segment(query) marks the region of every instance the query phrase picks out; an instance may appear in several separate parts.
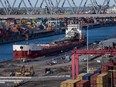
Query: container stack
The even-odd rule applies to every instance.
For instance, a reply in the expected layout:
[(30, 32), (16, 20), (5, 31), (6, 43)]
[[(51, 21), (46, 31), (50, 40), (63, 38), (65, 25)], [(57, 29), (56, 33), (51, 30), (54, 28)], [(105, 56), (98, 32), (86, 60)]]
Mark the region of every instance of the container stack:
[(89, 73), (83, 76), (83, 80), (90, 80), (90, 76), (91, 76), (93, 75)]
[(68, 87), (68, 81), (70, 80), (66, 80), (66, 81), (61, 82), (60, 87)]
[(76, 83), (80, 81), (77, 80), (65, 80), (67, 81), (63, 81), (60, 85), (60, 87), (76, 87)]
[(71, 80), (69, 81), (68, 82), (68, 86), (66, 87), (76, 87), (76, 83), (80, 82), (77, 80)]
[(114, 69), (113, 76), (112, 80), (113, 78), (113, 83), (114, 87), (116, 87), (116, 66), (114, 68), (113, 66)]
[(88, 74), (86, 73), (82, 73), (78, 75), (76, 79), (78, 80), (82, 80), (84, 75)]
[(89, 71), (89, 73), (94, 74), (94, 72), (98, 69), (93, 69)]
[(104, 73), (99, 75), (97, 77), (97, 87), (108, 87), (108, 73)]
[(94, 74), (101, 73), (101, 69), (96, 69), (98, 70), (94, 71)]
[(102, 73), (105, 73), (109, 71), (109, 70), (113, 70), (114, 65), (115, 66), (113, 62), (109, 62), (104, 64), (103, 63), (101, 70)]
[[(103, 64), (100, 71), (100, 69), (99, 69), (92, 71), (90, 72), (92, 73), (83, 73), (79, 74), (76, 78), (76, 80), (69, 80), (65, 82), (65, 81), (60, 84), (62, 85), (61, 86), (62, 87), (116, 87), (116, 63), (112, 62), (108, 62), (108, 63)], [(64, 85), (63, 86), (62, 84), (66, 84)]]
[(103, 64), (101, 68), (102, 71), (100, 72), (104, 73), (108, 72), (108, 69), (107, 64)]
[(90, 77), (90, 82), (91, 86), (89, 87), (97, 87), (97, 76), (100, 74), (95, 74)]
[(83, 80), (79, 81), (76, 85), (76, 87), (90, 87), (90, 83), (89, 80)]

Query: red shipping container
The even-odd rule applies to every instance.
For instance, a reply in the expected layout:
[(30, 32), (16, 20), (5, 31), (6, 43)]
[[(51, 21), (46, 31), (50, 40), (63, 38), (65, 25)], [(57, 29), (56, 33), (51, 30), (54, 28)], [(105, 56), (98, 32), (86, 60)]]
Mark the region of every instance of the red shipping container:
[(105, 73), (109, 71), (106, 70), (102, 70), (101, 73)]
[(103, 64), (101, 70), (104, 71), (108, 71), (108, 67), (105, 63), (104, 66)]
[(108, 70), (106, 69), (102, 69), (101, 72), (108, 72)]
[(113, 65), (114, 67), (114, 65), (113, 61), (105, 63), (108, 65)]
[(76, 87), (90, 87), (90, 81), (86, 80), (82, 80), (76, 84)]
[(90, 87), (97, 87), (97, 84), (91, 84)]
[(96, 84), (97, 76), (100, 74), (95, 74), (91, 76), (90, 79), (90, 83), (92, 84)]
[(116, 79), (116, 72), (113, 72), (113, 78)]
[(116, 85), (116, 79), (113, 79), (113, 84)]
[(107, 69), (107, 65), (102, 65), (102, 69)]

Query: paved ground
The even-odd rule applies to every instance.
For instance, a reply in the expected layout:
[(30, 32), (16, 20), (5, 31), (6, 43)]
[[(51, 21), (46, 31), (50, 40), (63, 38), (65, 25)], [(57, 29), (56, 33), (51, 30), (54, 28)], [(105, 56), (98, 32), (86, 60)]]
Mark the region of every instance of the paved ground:
[(28, 82), (21, 86), (17, 86), (20, 87), (60, 87), (60, 83), (64, 80), (49, 80), (47, 81), (40, 81)]
[[(60, 59), (63, 57), (65, 56), (63, 55), (71, 55), (71, 51), (68, 52), (66, 52), (59, 55), (46, 57), (39, 58), (30, 62), (23, 63), (19, 62), (13, 61), (2, 63), (0, 63), (0, 72), (2, 77), (2, 75), (5, 76), (9, 76), (9, 73), (14, 70), (16, 71), (20, 69), (20, 68), (23, 64), (27, 67), (31, 65), (35, 66), (34, 67), (34, 68), (36, 75), (33, 79), (29, 80), (30, 82), (25, 83), (24, 85), (18, 87), (58, 87), (60, 86), (60, 82), (66, 79), (67, 78), (57, 78), (57, 79), (54, 77), (56, 79), (45, 77), (45, 72), (45, 68), (52, 68), (53, 71), (55, 71), (51, 74), (46, 75), (47, 76), (53, 76), (67, 75), (71, 75), (71, 69), (70, 72), (67, 72), (68, 66), (72, 65), (71, 64), (71, 62), (67, 61), (65, 62)], [(86, 68), (86, 61), (83, 61), (83, 58), (86, 58), (86, 56), (81, 56), (80, 61), (80, 69)], [(97, 60), (91, 60), (93, 61), (89, 62), (89, 66), (90, 68), (97, 67), (98, 64), (100, 64), (95, 61)], [(49, 62), (53, 59), (58, 60), (60, 63), (54, 65), (50, 65), (45, 62)], [(94, 49), (98, 47), (98, 45), (96, 44), (91, 44), (90, 46), (89, 44), (89, 49)], [(86, 49), (86, 45), (85, 47), (80, 48), (82, 49)], [(101, 58), (103, 57), (98, 57), (99, 60), (103, 59)], [(91, 58), (95, 56), (90, 56)], [(45, 79), (43, 80), (40, 79)], [(106, 60), (105, 58), (104, 60)], [(1, 78), (0, 80), (2, 80)], [(10, 80), (12, 80), (11, 78)], [(19, 80), (21, 80), (20, 78)]]

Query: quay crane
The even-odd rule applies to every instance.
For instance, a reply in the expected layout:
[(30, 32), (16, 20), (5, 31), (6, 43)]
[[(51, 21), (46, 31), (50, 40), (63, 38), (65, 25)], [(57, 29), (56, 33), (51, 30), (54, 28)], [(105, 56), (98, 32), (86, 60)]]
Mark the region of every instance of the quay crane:
[(79, 56), (82, 55), (98, 55), (111, 54), (112, 56), (116, 56), (116, 46), (112, 46), (114, 47), (105, 47), (104, 49), (96, 50), (76, 50), (72, 51), (72, 79), (75, 79), (76, 77), (79, 73)]

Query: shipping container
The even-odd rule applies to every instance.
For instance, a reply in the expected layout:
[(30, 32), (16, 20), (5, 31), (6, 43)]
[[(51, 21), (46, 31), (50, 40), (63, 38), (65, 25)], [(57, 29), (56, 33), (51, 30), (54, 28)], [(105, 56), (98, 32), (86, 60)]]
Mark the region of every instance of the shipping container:
[(97, 69), (94, 73), (94, 74), (101, 73), (101, 69)]
[(76, 83), (80, 81), (81, 80), (67, 80), (62, 82), (61, 81), (60, 87), (76, 87)]
[(82, 77), (88, 73), (83, 73), (79, 74), (76, 78), (78, 80), (82, 80)]
[(101, 83), (99, 84), (103, 83), (108, 82), (108, 73), (103, 73), (97, 76), (97, 83)]
[(84, 81), (85, 80), (90, 80), (90, 76), (91, 76), (93, 75), (89, 73), (87, 74), (82, 77)]
[(97, 76), (100, 74), (95, 74), (91, 76), (90, 79), (90, 83), (92, 84), (96, 84), (97, 82)]
[(113, 78), (108, 78), (108, 87), (112, 86), (110, 85), (113, 84)]
[[(102, 73), (108, 72), (108, 77), (110, 78), (112, 74), (113, 73), (108, 70), (113, 70), (114, 68), (115, 62), (111, 61), (113, 62), (107, 62), (106, 64), (102, 65)], [(115, 76), (114, 75), (114, 77), (115, 77)]]
[(111, 73), (113, 73), (113, 78), (116, 79), (116, 71)]
[(68, 81), (69, 81), (71, 80), (68, 80), (61, 82), (60, 87), (67, 87), (68, 85)]
[(108, 71), (108, 78), (111, 78), (112, 74), (112, 72)]
[(76, 85), (76, 87), (90, 87), (90, 81), (88, 80), (83, 80), (79, 81)]
[(76, 83), (77, 83), (81, 80), (72, 80), (68, 81), (68, 86), (66, 87), (76, 87)]
[(113, 66), (115, 65), (108, 65), (108, 70), (113, 70)]
[(103, 64), (101, 70), (102, 73), (108, 72), (108, 68), (107, 64)]
[(106, 63), (108, 64), (106, 65), (110, 66), (110, 65), (114, 66), (115, 62), (114, 64), (114, 61), (111, 61)]
[(116, 70), (116, 66), (115, 67), (114, 65), (113, 70)]
[(116, 85), (116, 79), (113, 79), (113, 84)]
[(98, 69), (93, 69), (89, 71), (89, 73), (94, 74), (94, 72)]
[(109, 87), (108, 84), (109, 83), (97, 83), (97, 87)]
[(90, 87), (97, 87), (97, 84), (91, 84)]

